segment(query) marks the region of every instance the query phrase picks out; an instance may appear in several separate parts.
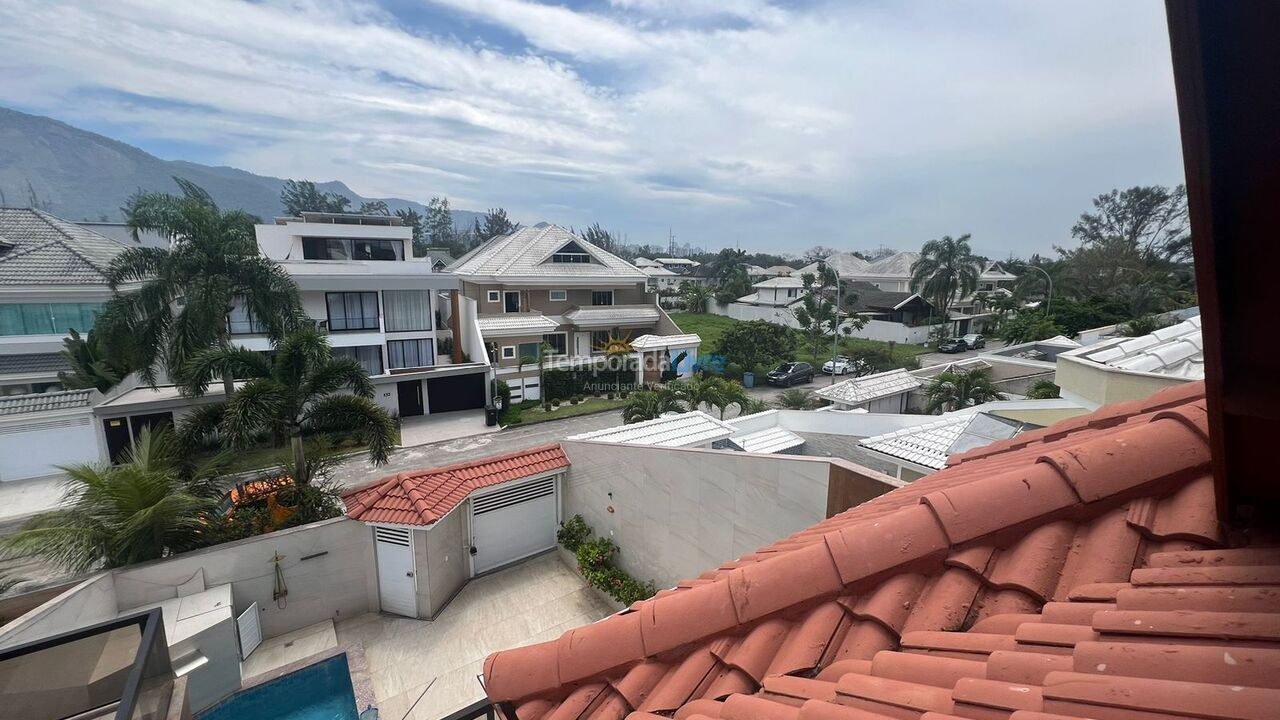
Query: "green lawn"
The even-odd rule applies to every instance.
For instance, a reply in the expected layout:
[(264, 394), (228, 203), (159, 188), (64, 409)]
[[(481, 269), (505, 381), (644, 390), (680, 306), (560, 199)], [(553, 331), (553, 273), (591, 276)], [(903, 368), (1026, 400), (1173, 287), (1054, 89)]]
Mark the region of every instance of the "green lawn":
[[(713, 353), (722, 335), (738, 321), (725, 316), (710, 314), (678, 312), (669, 314), (671, 318), (685, 333), (697, 333), (701, 338), (700, 353), (707, 354)], [(840, 353), (847, 354), (860, 350), (887, 352), (889, 347), (888, 342), (858, 338), (842, 338), (840, 342)], [(898, 363), (902, 363), (923, 353), (930, 352), (930, 348), (924, 345), (906, 344), (894, 344), (893, 349), (893, 358)], [(829, 343), (815, 356), (805, 348), (805, 344), (802, 339), (797, 344), (798, 350), (795, 359), (806, 361), (820, 365), (830, 359), (831, 353)]]
[(531, 403), (521, 407), (521, 421), (515, 425), (521, 426), (553, 420), (620, 409), (626, 402), (626, 400), (588, 397), (576, 405), (572, 405), (563, 400), (559, 408), (554, 408), (549, 412), (544, 411), (539, 403)]

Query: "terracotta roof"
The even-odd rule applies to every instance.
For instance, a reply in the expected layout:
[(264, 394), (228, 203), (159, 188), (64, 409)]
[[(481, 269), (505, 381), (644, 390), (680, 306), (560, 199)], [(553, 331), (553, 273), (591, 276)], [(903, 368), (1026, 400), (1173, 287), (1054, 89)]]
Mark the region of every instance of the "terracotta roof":
[(1077, 718), (1274, 718), (1280, 689), (1280, 549), (1216, 549), (1225, 543), (1214, 504), (1203, 383), (1181, 386), (955, 456), (950, 467), (858, 506), (599, 622), (567, 632), (557, 640), (493, 654), (484, 663), (486, 692), (522, 720), (694, 720), (882, 720), (886, 718), (1008, 718), (1022, 720)]
[(569, 461), (557, 443), (468, 462), (388, 476), (370, 485), (343, 493), (348, 517), (365, 522), (426, 526), (436, 522), (464, 501), (472, 491), (570, 466)]

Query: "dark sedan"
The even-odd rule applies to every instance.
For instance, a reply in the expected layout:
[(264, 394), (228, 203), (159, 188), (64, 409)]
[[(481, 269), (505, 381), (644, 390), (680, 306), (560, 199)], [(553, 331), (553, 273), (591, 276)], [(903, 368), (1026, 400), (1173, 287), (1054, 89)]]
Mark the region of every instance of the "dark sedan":
[(961, 353), (967, 351), (969, 348), (964, 338), (955, 337), (957, 338), (951, 338), (940, 343), (937, 348), (940, 353)]
[(815, 368), (808, 362), (786, 362), (767, 374), (766, 378), (767, 384), (782, 387), (788, 387), (801, 382), (812, 382), (815, 376)]

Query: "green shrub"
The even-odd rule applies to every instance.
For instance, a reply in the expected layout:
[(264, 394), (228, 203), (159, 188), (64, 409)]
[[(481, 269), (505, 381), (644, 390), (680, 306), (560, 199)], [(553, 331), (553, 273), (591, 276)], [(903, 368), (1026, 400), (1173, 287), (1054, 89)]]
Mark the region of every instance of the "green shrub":
[(561, 406), (561, 400), (557, 398), (550, 401), (550, 404), (557, 408)]
[(617, 550), (616, 545), (608, 538), (599, 537), (582, 541), (575, 552), (575, 556), (580, 569), (585, 573), (589, 570), (599, 570), (604, 568)]
[(578, 400), (577, 396), (574, 396), (569, 399), (570, 405), (576, 405), (578, 404)]
[(501, 403), (502, 408), (505, 409), (511, 406), (511, 391), (508, 383), (503, 380), (497, 380), (496, 387), (496, 391), (502, 402)]
[[(542, 409), (546, 412), (551, 412), (553, 408), (553, 404), (550, 402), (543, 402)], [(558, 401), (556, 405), (558, 408)]]
[(566, 521), (560, 522), (557, 534), (557, 542), (571, 552), (575, 553), (579, 548), (591, 535), (592, 529), (580, 514), (575, 514)]
[(624, 389), (620, 393), (620, 397), (621, 399), (625, 399), (629, 396), (629, 391)]
[(724, 375), (728, 380), (741, 381), (745, 372), (745, 370), (743, 366), (737, 363), (730, 363), (725, 367)]
[(615, 395), (612, 391), (607, 393), (607, 399), (612, 400), (614, 399)]

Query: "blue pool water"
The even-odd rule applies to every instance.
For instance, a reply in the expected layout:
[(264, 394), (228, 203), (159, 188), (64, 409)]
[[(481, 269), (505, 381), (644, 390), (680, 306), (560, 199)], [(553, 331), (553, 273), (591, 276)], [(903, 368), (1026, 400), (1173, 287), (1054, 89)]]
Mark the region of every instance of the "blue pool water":
[(239, 693), (197, 715), (197, 720), (359, 720), (346, 655), (340, 654)]

